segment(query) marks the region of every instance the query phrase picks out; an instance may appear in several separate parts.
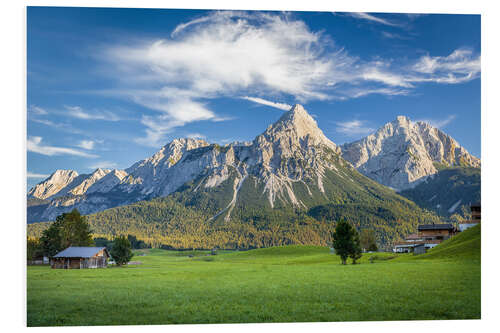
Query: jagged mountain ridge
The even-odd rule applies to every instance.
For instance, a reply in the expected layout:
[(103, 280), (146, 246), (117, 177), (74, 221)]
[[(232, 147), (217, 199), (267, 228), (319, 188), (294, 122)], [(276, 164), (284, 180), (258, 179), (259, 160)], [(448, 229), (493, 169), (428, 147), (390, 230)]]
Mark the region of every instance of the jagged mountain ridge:
[[(296, 105), (250, 143), (237, 143), (221, 146), (194, 139), (176, 139), (149, 158), (136, 163), (122, 172), (112, 170), (88, 188), (85, 193), (76, 195), (71, 193), (54, 197), (49, 200), (36, 199), (39, 205), (32, 204), (27, 210), (33, 221), (47, 221), (74, 207), (87, 216), (95, 234), (110, 237), (127, 232), (155, 244), (166, 244), (181, 248), (205, 246), (256, 247), (284, 244), (310, 244), (325, 245), (329, 240), (334, 220), (340, 217), (347, 217), (360, 228), (373, 228), (381, 245), (414, 231), (419, 222), (439, 222), (438, 217), (422, 210), (412, 202), (363, 175), (341, 156), (341, 148), (325, 137), (315, 121), (300, 105)], [(33, 224), (28, 230), (39, 227)]]
[(362, 173), (368, 177), (382, 184), (398, 190), (402, 190), (414, 187), (429, 176), (438, 172), (439, 166), (463, 166), (480, 168), (480, 160), (473, 156), (454, 139), (440, 130), (424, 122), (412, 122), (408, 117), (398, 116), (396, 120), (388, 123), (378, 129), (375, 133), (357, 141), (345, 144), (341, 146), (343, 158), (349, 161)]
[(121, 205), (171, 194), (184, 184), (203, 176), (204, 188), (216, 187), (234, 175), (233, 185), (234, 197), (227, 209), (236, 202), (238, 190), (248, 176), (256, 177), (263, 183), (263, 193), (272, 208), (277, 200), (299, 207), (307, 207), (304, 203), (294, 195), (293, 183), (314, 179), (320, 191), (324, 192), (322, 185), (325, 169), (335, 168), (323, 154), (340, 154), (339, 148), (324, 135), (313, 118), (304, 109), (301, 105), (296, 105), (274, 124), (270, 126), (250, 143), (235, 143), (222, 147), (202, 140), (190, 139), (175, 139), (149, 158), (138, 162), (125, 170), (105, 170), (99, 169), (90, 175), (81, 175), (69, 170), (59, 170), (29, 191), (28, 198), (47, 199), (51, 200), (44, 212), (35, 218), (42, 220), (51, 220), (64, 211), (73, 208), (78, 208), (85, 214), (92, 213), (106, 206)]
[[(235, 207), (241, 209), (243, 204), (257, 206), (269, 209), (288, 207), (305, 210), (317, 204), (351, 202), (361, 199), (371, 200), (375, 186), (359, 175), (352, 165), (344, 159), (348, 154), (326, 137), (313, 119), (301, 105), (296, 105), (250, 143), (234, 143), (222, 146), (195, 139), (175, 139), (152, 156), (136, 163), (124, 170), (110, 170), (98, 169), (90, 175), (80, 175), (70, 170), (59, 170), (29, 191), (28, 198), (41, 200), (28, 208), (28, 222), (49, 221), (64, 212), (77, 208), (84, 214), (91, 214), (108, 208), (130, 204), (138, 201), (167, 196), (177, 191), (183, 191), (190, 197), (187, 201), (205, 200), (212, 202), (212, 219), (222, 219), (229, 221)], [(385, 128), (386, 138), (398, 133), (399, 129)], [(224, 188), (224, 195), (214, 193)], [(399, 122), (410, 120), (397, 118)]]

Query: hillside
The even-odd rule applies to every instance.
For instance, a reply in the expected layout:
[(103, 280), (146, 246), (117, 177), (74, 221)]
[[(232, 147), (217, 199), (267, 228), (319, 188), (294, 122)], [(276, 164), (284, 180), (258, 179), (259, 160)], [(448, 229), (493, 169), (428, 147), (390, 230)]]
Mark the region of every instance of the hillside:
[(422, 255), (414, 256), (415, 259), (466, 259), (481, 260), (481, 226), (479, 223), (477, 226), (470, 228), (447, 240)]
[[(409, 233), (414, 232), (418, 224), (431, 221), (439, 222), (436, 216), (421, 209), (412, 202), (357, 173), (357, 182), (336, 183), (326, 176), (325, 191), (332, 198), (329, 202), (321, 196), (320, 205), (313, 205), (311, 209), (296, 209), (284, 207), (271, 208), (267, 200), (256, 200), (257, 194), (254, 186), (242, 187), (239, 194), (240, 201), (236, 203), (229, 220), (222, 215), (212, 218), (232, 200), (231, 182), (225, 182), (225, 186), (201, 190), (197, 182), (189, 183), (180, 191), (169, 196), (113, 208), (87, 216), (96, 236), (111, 238), (119, 234), (132, 234), (156, 247), (164, 246), (175, 248), (256, 248), (292, 244), (325, 245), (331, 240), (330, 236), (336, 220), (341, 217), (345, 217), (359, 228), (370, 228), (374, 230), (379, 244), (382, 248), (388, 246), (393, 240), (402, 238)], [(48, 223), (35, 223), (28, 225), (28, 235), (39, 236)]]
[(481, 172), (480, 168), (463, 167), (455, 167), (453, 168), (445, 168), (430, 176), (424, 181), (413, 188), (401, 191), (399, 194), (413, 201), (425, 209), (431, 210), (444, 217), (448, 217), (455, 213), (461, 214), (463, 205), (467, 208), (472, 203), (481, 201)]
[[(40, 218), (53, 219), (62, 212), (76, 208), (87, 215), (95, 233), (104, 237), (112, 237), (118, 234), (129, 233), (154, 245), (178, 248), (251, 248), (294, 244), (327, 245), (336, 219), (345, 217), (360, 229), (373, 228), (381, 248), (414, 231), (419, 223), (439, 222), (438, 216), (423, 210), (409, 200), (363, 175), (341, 156), (339, 147), (325, 136), (316, 122), (301, 105), (296, 105), (250, 143), (221, 146), (200, 140), (184, 139), (174, 140), (151, 157), (136, 163), (122, 173), (111, 171), (92, 173), (103, 177), (86, 177), (88, 186), (71, 187), (85, 190), (76, 192), (58, 188), (62, 195), (40, 185), (37, 192), (44, 193), (49, 192), (53, 195), (37, 206), (30, 207), (28, 213), (36, 208)], [(114, 186), (102, 186), (108, 176), (116, 182)], [(71, 184), (67, 177), (52, 177), (48, 179), (63, 179)], [(27, 230), (41, 230), (37, 224)]]

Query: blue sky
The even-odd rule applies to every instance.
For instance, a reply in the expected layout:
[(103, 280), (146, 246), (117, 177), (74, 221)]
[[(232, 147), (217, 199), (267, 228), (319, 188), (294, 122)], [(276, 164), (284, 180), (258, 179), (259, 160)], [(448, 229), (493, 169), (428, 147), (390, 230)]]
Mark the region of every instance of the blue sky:
[(238, 140), (251, 140), (279, 117), (290, 104), (301, 103), (316, 119), (320, 127), (331, 140), (338, 144), (360, 139), (400, 115), (430, 122), (452, 136), (474, 155), (480, 157), (480, 90), (480, 15), (424, 15), (312, 12), (228, 12), (179, 10), (29, 7), (27, 25), (28, 187), (32, 186), (57, 169), (72, 169), (86, 174), (98, 167), (125, 169), (140, 159), (148, 157), (176, 137), (197, 137), (222, 144)]

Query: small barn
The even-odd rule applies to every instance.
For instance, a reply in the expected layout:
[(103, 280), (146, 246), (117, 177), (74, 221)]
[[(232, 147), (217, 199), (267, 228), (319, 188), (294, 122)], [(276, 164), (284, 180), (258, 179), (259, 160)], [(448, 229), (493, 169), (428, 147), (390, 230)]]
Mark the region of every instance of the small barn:
[(53, 257), (51, 261), (51, 268), (70, 269), (97, 268), (103, 268), (107, 267), (107, 262), (110, 257), (109, 253), (105, 247), (68, 247), (68, 248), (60, 252)]

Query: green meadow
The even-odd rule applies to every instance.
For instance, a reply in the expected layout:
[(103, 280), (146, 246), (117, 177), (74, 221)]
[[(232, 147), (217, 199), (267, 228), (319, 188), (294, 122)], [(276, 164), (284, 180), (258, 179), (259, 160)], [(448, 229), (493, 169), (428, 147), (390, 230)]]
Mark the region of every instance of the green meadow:
[(219, 251), (217, 255), (210, 255), (209, 251), (180, 252), (152, 249), (138, 251), (132, 260), (142, 264), (102, 269), (74, 270), (57, 270), (44, 266), (29, 266), (27, 270), (27, 326), (182, 324), (186, 323), (233, 323), (402, 320), (461, 319), (479, 319), (481, 315), (480, 238), (480, 227), (475, 227), (445, 242), (424, 255), (414, 256), (410, 254), (396, 256), (391, 253), (364, 254), (359, 265), (341, 265), (338, 257), (329, 253), (329, 248), (309, 246), (293, 246), (277, 247), (240, 252)]

